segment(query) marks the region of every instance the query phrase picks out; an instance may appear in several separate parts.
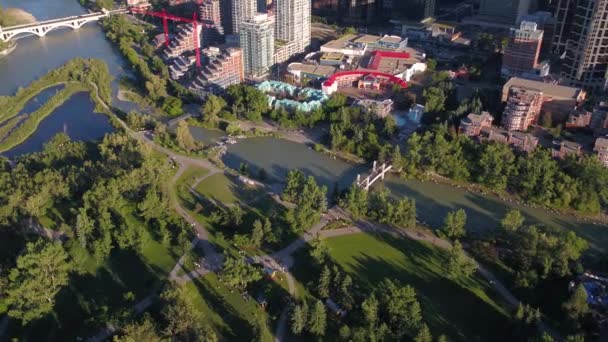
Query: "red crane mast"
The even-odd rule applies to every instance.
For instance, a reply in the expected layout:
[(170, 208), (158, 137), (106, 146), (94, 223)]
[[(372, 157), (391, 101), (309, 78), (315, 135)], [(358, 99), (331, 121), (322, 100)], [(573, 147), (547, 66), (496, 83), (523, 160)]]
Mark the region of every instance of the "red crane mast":
[(132, 14), (137, 14), (150, 15), (156, 17), (162, 18), (163, 22), (163, 26), (165, 39), (165, 45), (169, 46), (168, 20), (186, 23), (192, 23), (194, 27), (194, 33), (193, 37), (195, 46), (196, 62), (197, 69), (201, 69), (201, 62), (199, 41), (198, 30), (198, 26), (205, 27), (210, 26), (198, 22), (196, 12), (193, 13), (193, 18), (191, 19), (181, 17), (177, 16), (167, 13), (165, 9), (160, 12), (150, 11), (136, 7), (133, 7), (129, 9)]

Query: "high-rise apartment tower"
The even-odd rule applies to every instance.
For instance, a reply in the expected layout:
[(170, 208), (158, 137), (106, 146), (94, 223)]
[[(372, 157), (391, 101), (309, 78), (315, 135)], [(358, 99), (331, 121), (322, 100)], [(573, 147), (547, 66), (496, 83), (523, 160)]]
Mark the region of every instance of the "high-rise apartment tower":
[(563, 0), (561, 4), (564, 9), (570, 9), (571, 18), (565, 17), (569, 22), (557, 24), (569, 25), (568, 32), (561, 32), (559, 39), (565, 42), (565, 52), (562, 64), (561, 77), (568, 85), (585, 88), (587, 90), (596, 91), (604, 88), (608, 63), (608, 26), (605, 21), (608, 16), (608, 0), (573, 0), (569, 3)]
[(274, 36), (275, 26), (274, 18), (270, 17), (266, 14), (258, 14), (250, 20), (242, 22), (240, 26), (240, 42), (244, 57), (243, 60), (245, 74), (245, 78), (250, 79), (259, 79), (267, 76), (274, 62), (274, 44), (275, 38)]

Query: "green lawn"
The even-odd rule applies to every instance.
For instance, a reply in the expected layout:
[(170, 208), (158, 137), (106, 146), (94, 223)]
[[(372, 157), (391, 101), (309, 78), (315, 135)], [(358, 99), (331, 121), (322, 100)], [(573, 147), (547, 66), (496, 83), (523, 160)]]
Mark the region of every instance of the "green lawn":
[(186, 285), (186, 290), (191, 299), (199, 310), (204, 313), (205, 317), (222, 337), (226, 341), (255, 341), (253, 327), (261, 333), (261, 341), (273, 341), (273, 335), (269, 326), (267, 314), (257, 303), (254, 299), (244, 300), (240, 293), (234, 290), (232, 292), (220, 282), (215, 274), (209, 274), (204, 277), (196, 280)]
[(209, 173), (209, 170), (199, 167), (188, 167), (176, 182), (177, 185), (181, 185), (184, 184), (188, 186), (192, 186), (196, 180), (197, 179), (202, 177)]
[(198, 185), (195, 189), (198, 193), (206, 197), (224, 204), (231, 204), (239, 202), (247, 202), (256, 198), (261, 192), (257, 188), (245, 185), (232, 180), (231, 177), (224, 174), (218, 173), (207, 178)]
[(363, 288), (372, 289), (385, 278), (396, 279), (415, 288), (422, 306), (424, 319), (429, 325), (434, 335), (445, 334), (453, 340), (468, 341), (478, 341), (501, 340), (501, 336), (506, 336), (507, 310), (486, 281), (476, 277), (455, 282), (445, 277), (444, 265), (446, 251), (436, 248), (429, 244), (410, 240), (393, 238), (387, 235), (358, 234), (327, 239), (332, 258)]

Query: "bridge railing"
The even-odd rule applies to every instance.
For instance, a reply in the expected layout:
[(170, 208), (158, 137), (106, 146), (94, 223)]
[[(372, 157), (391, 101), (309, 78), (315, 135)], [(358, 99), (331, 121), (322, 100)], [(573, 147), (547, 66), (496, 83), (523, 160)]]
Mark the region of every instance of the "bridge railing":
[(79, 19), (83, 19), (100, 16), (106, 16), (111, 13), (107, 12), (100, 12), (85, 14), (76, 16), (64, 17), (66, 18), (53, 19), (44, 21), (40, 21), (32, 23), (17, 25), (6, 27), (0, 28), (2, 30), (5, 32), (12, 30), (46, 25)]

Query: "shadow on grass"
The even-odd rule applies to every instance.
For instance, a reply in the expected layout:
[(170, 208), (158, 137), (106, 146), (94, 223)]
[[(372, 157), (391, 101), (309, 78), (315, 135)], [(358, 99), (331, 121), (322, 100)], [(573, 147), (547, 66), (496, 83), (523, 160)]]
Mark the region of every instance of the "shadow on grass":
[(249, 341), (253, 340), (254, 334), (253, 328), (249, 322), (241, 317), (237, 309), (233, 307), (223, 300), (221, 293), (211, 285), (209, 281), (205, 281), (198, 278), (192, 281), (199, 292), (208, 305), (210, 309), (217, 313), (226, 324), (220, 327), (218, 333), (227, 341)]
[[(493, 292), (486, 282), (476, 277), (454, 281), (445, 277), (444, 265), (446, 256), (444, 251), (416, 241), (395, 238), (391, 236), (375, 234), (371, 237), (395, 250), (374, 248), (374, 250), (360, 250), (353, 255), (348, 252), (341, 265), (349, 272), (357, 284), (367, 291), (371, 291), (385, 279), (396, 279), (401, 283), (410, 285), (415, 288), (422, 307), (423, 317), (435, 335), (446, 334), (453, 340), (468, 341), (509, 341), (508, 317), (497, 308), (480, 297)], [(395, 258), (396, 252), (400, 253)]]

